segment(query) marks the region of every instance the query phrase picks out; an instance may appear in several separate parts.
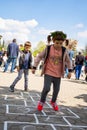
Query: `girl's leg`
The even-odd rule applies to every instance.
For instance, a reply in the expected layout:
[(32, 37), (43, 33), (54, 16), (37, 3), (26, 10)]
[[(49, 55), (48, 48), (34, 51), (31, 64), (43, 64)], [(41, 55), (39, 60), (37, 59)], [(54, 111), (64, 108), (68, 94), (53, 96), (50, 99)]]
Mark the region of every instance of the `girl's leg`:
[(44, 86), (42, 92), (40, 101), (44, 103), (46, 99), (46, 97), (48, 93), (50, 90), (50, 88), (52, 80), (52, 76), (46, 75), (44, 75)]
[(55, 102), (56, 102), (57, 97), (58, 93), (59, 93), (60, 87), (61, 78), (57, 78), (53, 77), (53, 91), (52, 100), (50, 101)]

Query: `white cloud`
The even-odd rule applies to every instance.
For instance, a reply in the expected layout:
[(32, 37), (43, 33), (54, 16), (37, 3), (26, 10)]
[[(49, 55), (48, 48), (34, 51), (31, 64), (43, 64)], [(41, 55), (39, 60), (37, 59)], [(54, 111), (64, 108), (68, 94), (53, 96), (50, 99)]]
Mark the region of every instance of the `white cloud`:
[(81, 23), (77, 24), (76, 23), (75, 28), (83, 28), (85, 26)]
[(82, 32), (78, 32), (77, 36), (78, 34), (78, 37), (87, 38), (87, 30)]
[(21, 21), (10, 19), (6, 19), (0, 18), (0, 35), (2, 35), (4, 40), (6, 41), (7, 40), (8, 41), (14, 39), (12, 38), (16, 38), (18, 42), (22, 42), (22, 43), (26, 41), (26, 39), (27, 41), (31, 32), (31, 29), (36, 27), (38, 24), (38, 22), (34, 19), (25, 21)]
[(46, 35), (51, 34), (49, 33), (55, 30), (48, 30), (43, 28), (39, 30), (38, 33), (41, 34)]
[(28, 27), (36, 27), (38, 24), (36, 20), (35, 19), (31, 19), (33, 20), (25, 21), (24, 24)]

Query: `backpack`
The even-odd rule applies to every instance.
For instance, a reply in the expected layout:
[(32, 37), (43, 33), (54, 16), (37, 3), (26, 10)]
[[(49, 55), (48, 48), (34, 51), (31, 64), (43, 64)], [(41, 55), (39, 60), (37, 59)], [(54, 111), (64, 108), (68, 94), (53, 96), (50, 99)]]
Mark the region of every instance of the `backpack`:
[[(46, 53), (44, 63), (45, 63), (49, 55), (51, 45), (48, 45), (46, 49)], [(63, 59), (64, 53), (66, 49), (66, 48), (62, 46), (62, 61)]]
[[(45, 71), (46, 64), (45, 64), (49, 55), (51, 45), (47, 45), (46, 52), (46, 53), (43, 66), (42, 68), (41, 77), (44, 73), (44, 69)], [(66, 49), (66, 48), (62, 46), (62, 62), (63, 60), (64, 53)]]

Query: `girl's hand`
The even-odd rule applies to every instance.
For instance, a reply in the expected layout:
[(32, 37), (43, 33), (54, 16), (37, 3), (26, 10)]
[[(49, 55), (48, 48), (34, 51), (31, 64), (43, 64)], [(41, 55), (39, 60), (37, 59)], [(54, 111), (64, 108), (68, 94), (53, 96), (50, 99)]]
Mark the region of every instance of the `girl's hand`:
[(34, 68), (33, 70), (32, 68), (32, 72), (34, 75), (36, 70)]
[(72, 78), (71, 77), (71, 72), (69, 72), (67, 76), (68, 79)]
[(16, 67), (17, 69), (18, 72), (20, 69), (20, 67), (19, 66)]

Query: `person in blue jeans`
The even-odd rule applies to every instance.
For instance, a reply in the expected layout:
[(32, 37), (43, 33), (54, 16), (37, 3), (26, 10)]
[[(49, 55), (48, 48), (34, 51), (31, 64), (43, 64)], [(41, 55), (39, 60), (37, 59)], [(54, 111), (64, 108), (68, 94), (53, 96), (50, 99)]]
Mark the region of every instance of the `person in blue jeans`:
[(87, 83), (87, 56), (86, 54), (84, 63), (85, 71), (85, 80)]
[(18, 73), (18, 75), (11, 85), (10, 86), (9, 90), (10, 92), (14, 92), (14, 88), (18, 81), (22, 78), (22, 74), (24, 73), (24, 90), (27, 91), (28, 91), (28, 81), (29, 69), (33, 68), (32, 67), (32, 55), (30, 50), (31, 44), (28, 40), (24, 45), (24, 50), (20, 51), (18, 56), (16, 65)]
[(19, 52), (19, 48), (16, 42), (16, 39), (13, 39), (12, 43), (9, 44), (7, 48), (7, 58), (8, 56), (7, 63), (5, 65), (4, 71), (5, 73), (8, 69), (8, 65), (9, 67), (10, 63), (12, 63), (10, 72), (13, 72), (15, 68), (17, 57)]
[(85, 58), (84, 57), (81, 53), (80, 51), (78, 55), (76, 55), (75, 62), (76, 67), (75, 68), (75, 74), (76, 80), (79, 80), (81, 74), (81, 70), (84, 63)]

